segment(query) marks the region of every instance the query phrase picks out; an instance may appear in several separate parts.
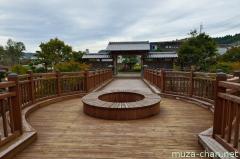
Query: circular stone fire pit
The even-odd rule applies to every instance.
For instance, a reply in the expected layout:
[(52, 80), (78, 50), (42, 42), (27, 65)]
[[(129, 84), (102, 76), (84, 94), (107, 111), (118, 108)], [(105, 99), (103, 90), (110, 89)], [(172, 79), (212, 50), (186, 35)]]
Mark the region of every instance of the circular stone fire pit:
[(159, 113), (160, 109), (160, 99), (161, 99), (158, 95), (151, 93), (143, 92), (139, 91), (119, 90), (115, 90), (113, 91), (104, 91), (94, 92), (87, 95), (82, 98), (83, 106), (84, 113), (90, 116), (91, 116), (99, 118), (117, 120), (124, 120), (139, 119), (149, 117)]

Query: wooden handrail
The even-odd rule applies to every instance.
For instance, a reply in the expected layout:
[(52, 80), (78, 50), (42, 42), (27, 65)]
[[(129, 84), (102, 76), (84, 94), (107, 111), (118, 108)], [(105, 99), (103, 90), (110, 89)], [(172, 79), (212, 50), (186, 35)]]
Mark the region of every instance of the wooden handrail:
[(145, 69), (144, 72), (144, 78), (150, 82), (150, 83), (155, 85), (160, 89), (162, 93), (166, 92), (169, 93), (182, 95), (196, 98), (207, 101), (207, 102), (211, 101), (211, 103), (213, 103), (214, 97), (214, 89), (216, 86), (215, 82), (216, 80), (217, 79), (209, 78), (201, 73), (197, 73), (190, 71), (191, 72), (175, 71), (166, 71), (162, 69), (160, 70), (162, 71), (150, 69)]
[[(22, 133), (21, 113), (21, 109), (37, 102), (38, 101), (44, 100), (58, 96), (61, 96), (76, 93), (86, 93), (99, 86), (108, 80), (112, 79), (112, 70), (108, 69), (107, 69), (88, 72), (90, 71), (82, 72), (68, 72), (60, 73), (62, 72), (44, 73), (32, 73), (32, 71), (28, 71), (28, 74), (19, 76), (15, 74), (9, 74), (7, 82), (0, 82), (0, 88), (5, 90), (0, 95), (0, 116), (2, 123), (0, 129), (3, 129), (4, 135), (2, 139), (0, 135), (0, 146), (4, 144), (18, 136)], [(9, 118), (11, 123), (9, 125), (6, 119)], [(11, 128), (11, 132), (7, 131)]]
[(0, 82), (0, 89), (5, 88), (11, 87), (15, 86), (15, 82), (8, 81), (6, 82)]
[(220, 82), (219, 83), (219, 87), (223, 87), (229, 89), (234, 89), (238, 91), (240, 91), (240, 83), (230, 82), (226, 81), (222, 81)]
[[(214, 103), (213, 137), (223, 146), (230, 151), (238, 151), (240, 147), (239, 146), (240, 134), (239, 130), (240, 124), (240, 97), (234, 94), (229, 94), (233, 92), (235, 93), (240, 91), (240, 83), (236, 83), (227, 81), (227, 75), (223, 73), (219, 73), (215, 74), (211, 73), (189, 72), (175, 71), (169, 71), (161, 70), (159, 75), (156, 70), (150, 69), (144, 69), (144, 78), (152, 84), (159, 88), (162, 93), (167, 93), (195, 98), (203, 100)], [(159, 86), (159, 80), (161, 84)]]
[(225, 93), (218, 93), (218, 95), (219, 97), (228, 101), (230, 101), (237, 104), (240, 104), (240, 97), (233, 95)]
[(2, 100), (6, 98), (13, 97), (11, 96), (16, 96), (16, 92), (8, 92), (4, 93), (1, 93), (0, 96), (0, 100)]

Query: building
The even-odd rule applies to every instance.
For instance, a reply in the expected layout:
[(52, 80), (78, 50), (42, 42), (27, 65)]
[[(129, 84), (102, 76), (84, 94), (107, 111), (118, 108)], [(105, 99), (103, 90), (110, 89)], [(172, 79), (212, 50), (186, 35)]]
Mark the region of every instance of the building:
[(129, 42), (109, 42), (108, 45), (105, 50), (102, 50), (97, 53), (89, 53), (85, 54), (82, 58), (88, 63), (92, 64), (92, 67), (97, 68), (113, 66), (114, 74), (117, 74), (117, 65), (118, 57), (121, 56), (125, 55), (130, 56), (140, 56), (141, 58), (141, 65), (143, 70), (143, 66), (145, 66), (149, 68), (159, 68), (172, 69), (174, 61), (177, 57), (177, 55), (176, 50), (172, 51), (158, 51), (158, 49), (154, 49), (157, 43), (151, 43), (148, 41), (133, 41)]
[(179, 48), (181, 44), (182, 44), (184, 40), (177, 40), (173, 41), (169, 41), (157, 42), (152, 42), (150, 43), (151, 51), (156, 51), (169, 52), (174, 51), (176, 52)]
[(38, 55), (36, 53), (26, 52), (24, 52), (23, 55), (22, 60), (33, 60), (37, 59), (36, 55)]

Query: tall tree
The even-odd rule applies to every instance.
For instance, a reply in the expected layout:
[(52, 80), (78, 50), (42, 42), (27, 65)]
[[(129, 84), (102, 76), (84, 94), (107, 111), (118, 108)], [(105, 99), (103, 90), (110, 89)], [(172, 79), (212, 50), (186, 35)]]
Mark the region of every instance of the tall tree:
[(40, 47), (41, 50), (36, 52), (37, 53), (36, 57), (37, 56), (39, 63), (42, 63), (47, 71), (48, 67), (52, 67), (56, 64), (60, 62), (67, 61), (71, 59), (72, 55), (72, 47), (64, 43), (64, 41), (62, 41), (57, 38), (53, 39), (51, 39), (47, 42), (45, 43), (41, 43), (39, 47)]
[(188, 68), (192, 67), (190, 66), (196, 66), (194, 67), (198, 70), (204, 71), (207, 71), (211, 64), (215, 63), (216, 61), (216, 57), (217, 53), (216, 44), (214, 40), (208, 35), (204, 33), (199, 34), (195, 34), (197, 33), (193, 31), (189, 34), (191, 34), (191, 37), (186, 40), (180, 47), (178, 53), (178, 64), (183, 68), (187, 67)]
[(4, 47), (2, 46), (0, 46), (0, 63), (2, 63), (5, 53)]
[(9, 65), (11, 66), (15, 64), (19, 64), (20, 63), (20, 59), (23, 55), (23, 51), (26, 49), (24, 43), (22, 42), (17, 42), (10, 39), (7, 42), (7, 44), (4, 49), (2, 47), (0, 50), (3, 50), (1, 51), (0, 52), (4, 52), (2, 54), (4, 62), (3, 60), (3, 62), (4, 64)]

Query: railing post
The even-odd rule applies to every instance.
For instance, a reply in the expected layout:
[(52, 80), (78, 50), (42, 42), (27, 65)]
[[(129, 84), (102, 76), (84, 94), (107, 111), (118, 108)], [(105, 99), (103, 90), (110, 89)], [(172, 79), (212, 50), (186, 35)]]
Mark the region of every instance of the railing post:
[(157, 69), (154, 70), (153, 79), (153, 83), (156, 87), (157, 85)]
[(190, 82), (189, 87), (189, 96), (192, 97), (193, 93), (194, 81), (193, 76), (194, 78), (194, 73), (192, 69), (190, 72), (190, 76), (189, 79), (190, 77), (189, 82)]
[(35, 97), (34, 84), (33, 73), (30, 69), (27, 73), (29, 74), (30, 87), (30, 91), (31, 101), (33, 103), (35, 103)]
[(12, 115), (13, 113), (13, 120), (14, 124), (13, 129), (15, 131), (20, 131), (21, 134), (22, 132), (22, 121), (21, 110), (20, 97), (19, 82), (18, 75), (16, 73), (12, 73), (8, 75), (8, 81), (13, 81), (15, 82), (15, 86), (9, 88), (9, 92), (13, 92), (17, 94), (16, 95), (12, 97), (11, 98), (11, 102), (13, 110)]
[(84, 83), (86, 92), (90, 91), (89, 90), (89, 80), (88, 75), (89, 77), (89, 73), (90, 72), (86, 71), (84, 73), (84, 80), (85, 82)]
[(159, 69), (157, 72), (157, 87), (160, 88), (161, 86), (161, 71)]
[(100, 78), (101, 74), (101, 70), (99, 69), (97, 72), (97, 78), (98, 76), (97, 80), (98, 78), (97, 82), (97, 86), (99, 86), (101, 83)]
[(221, 120), (223, 113), (222, 115), (223, 111), (223, 108), (221, 99), (218, 97), (218, 93), (223, 92), (223, 93), (226, 92), (226, 89), (221, 87), (219, 87), (219, 82), (222, 81), (226, 81), (227, 79), (227, 77), (225, 73), (217, 73), (215, 84), (215, 93), (214, 91), (215, 96), (215, 100), (214, 113), (213, 130), (213, 138), (215, 134), (220, 134), (221, 132), (221, 128), (222, 124)]
[(161, 69), (161, 78), (160, 76), (161, 80), (161, 84), (160, 87), (161, 85), (160, 89), (162, 93), (165, 91), (165, 70), (163, 69)]
[(57, 90), (57, 95), (60, 96), (61, 94), (61, 74), (58, 70), (56, 73)]
[(151, 70), (147, 69), (147, 76), (146, 74), (147, 77), (146, 78), (149, 83), (150, 81), (150, 71)]

